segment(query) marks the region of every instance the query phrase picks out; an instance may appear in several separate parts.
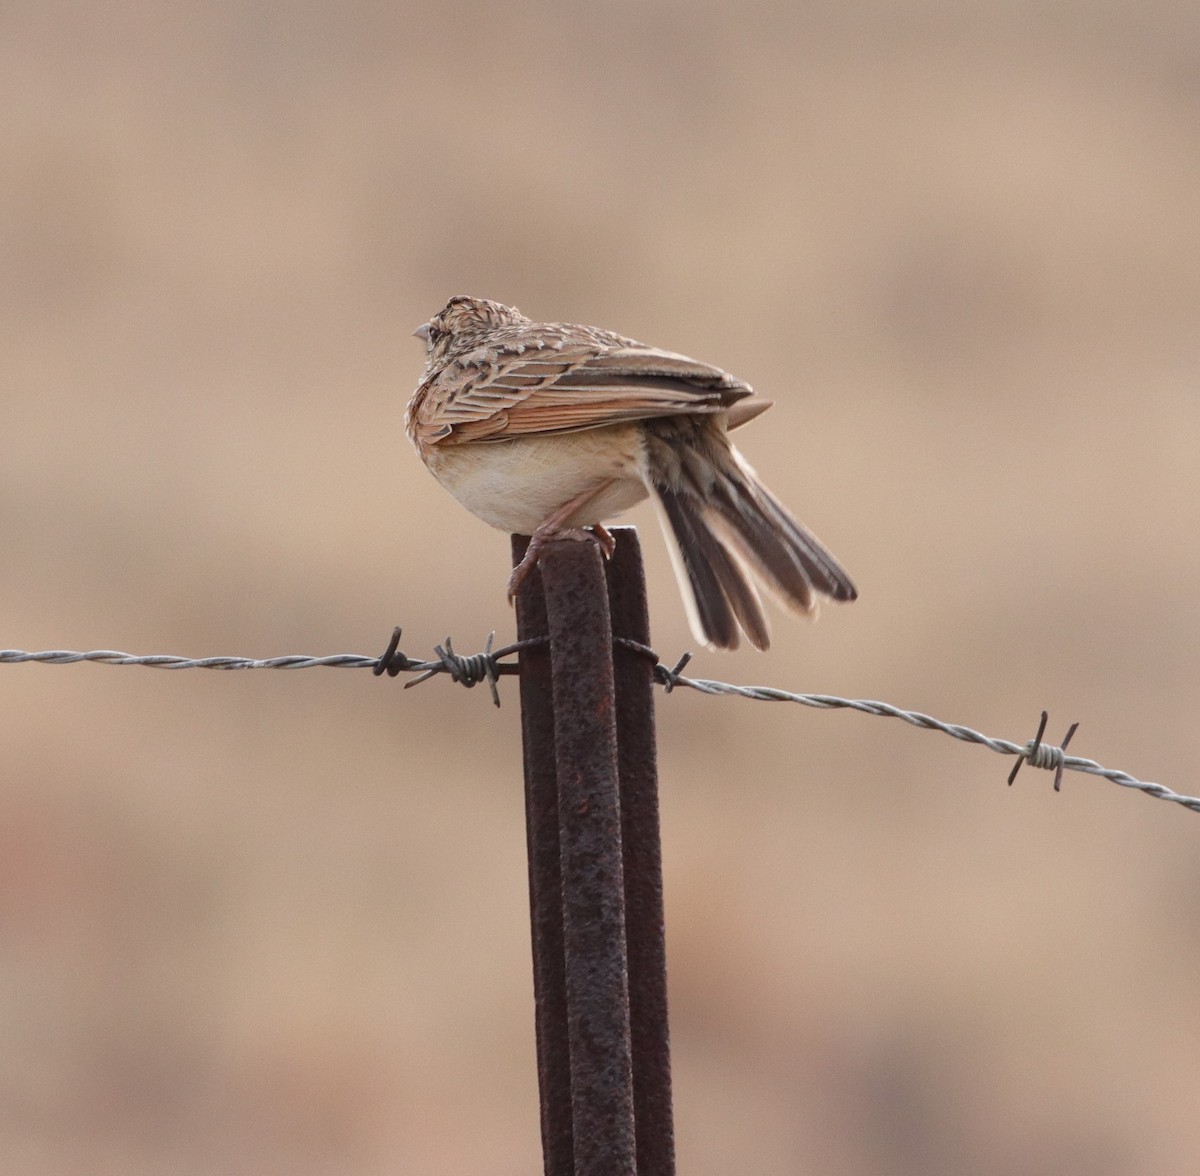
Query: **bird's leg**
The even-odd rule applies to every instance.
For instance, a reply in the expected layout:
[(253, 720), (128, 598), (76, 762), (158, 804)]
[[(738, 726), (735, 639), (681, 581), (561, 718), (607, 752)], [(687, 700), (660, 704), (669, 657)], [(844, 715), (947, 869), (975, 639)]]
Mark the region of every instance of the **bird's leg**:
[(590, 528), (564, 526), (566, 521), (612, 485), (612, 480), (592, 487), (571, 499), (545, 519), (533, 533), (524, 557), (514, 569), (508, 582), (507, 595), (510, 605), (515, 598), (522, 584), (536, 565), (542, 550), (548, 543), (558, 540), (592, 540), (598, 544), (607, 560), (615, 549), (615, 539), (600, 523), (592, 524)]
[(613, 535), (600, 523), (595, 523), (589, 529), (593, 537), (597, 542), (606, 560), (611, 559), (615, 551), (616, 541)]

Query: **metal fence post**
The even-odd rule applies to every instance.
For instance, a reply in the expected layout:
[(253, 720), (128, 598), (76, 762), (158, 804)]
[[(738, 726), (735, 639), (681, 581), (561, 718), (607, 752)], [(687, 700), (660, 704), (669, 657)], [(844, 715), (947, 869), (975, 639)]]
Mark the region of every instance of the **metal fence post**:
[[(667, 999), (664, 909), (653, 690), (654, 660), (619, 642), (614, 648), (627, 945), (638, 1176), (673, 1176), (675, 1170), (674, 1139)], [(613, 634), (650, 646), (648, 611), (642, 555), (635, 528), (613, 529), (618, 544), (606, 568)]]
[[(633, 647), (613, 643), (613, 632), (646, 646), (648, 637), (640, 552), (632, 528), (617, 530), (617, 550), (606, 570), (594, 545), (569, 541), (550, 545), (517, 599), (519, 640), (548, 636), (550, 644), (521, 651), (521, 681), (537, 1045), (544, 1164), (547, 1176), (673, 1176), (673, 1158), (659, 839), (651, 689), (653, 661)], [(523, 555), (527, 540), (514, 536), (514, 562)]]
[[(550, 648), (536, 645), (521, 652), (519, 678), (521, 705), (537, 1061), (541, 1131), (545, 1176), (574, 1176), (574, 1153), (562, 916), (560, 857), (558, 839), (558, 799)], [(539, 570), (533, 571), (516, 602), (518, 639), (543, 638), (549, 635)], [(523, 556), (528, 540), (521, 536), (513, 536), (514, 564)]]

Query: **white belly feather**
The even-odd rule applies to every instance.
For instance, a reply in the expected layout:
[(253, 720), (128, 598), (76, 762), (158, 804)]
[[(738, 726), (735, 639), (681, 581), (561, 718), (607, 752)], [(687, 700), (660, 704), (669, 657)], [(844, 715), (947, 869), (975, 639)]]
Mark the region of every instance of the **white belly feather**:
[(566, 520), (563, 526), (586, 526), (614, 516), (646, 498), (648, 493), (639, 473), (641, 443), (636, 425), (623, 424), (571, 433), (518, 437), (502, 441), (430, 447), (428, 464), (440, 483), (475, 515), (493, 527), (511, 533), (530, 534), (557, 509), (589, 489), (611, 483), (575, 515)]

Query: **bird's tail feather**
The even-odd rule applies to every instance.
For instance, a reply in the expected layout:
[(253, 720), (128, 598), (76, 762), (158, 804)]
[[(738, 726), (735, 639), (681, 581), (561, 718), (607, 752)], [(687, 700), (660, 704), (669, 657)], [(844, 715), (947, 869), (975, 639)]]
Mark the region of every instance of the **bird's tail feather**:
[(754, 579), (786, 610), (812, 616), (818, 595), (841, 601), (854, 600), (857, 594), (852, 582), (831, 554), (785, 508), (732, 446), (728, 448), (714, 478), (699, 486), (689, 479), (652, 477), (654, 496), (694, 633), (708, 645), (726, 650), (738, 647), (740, 629), (757, 649), (769, 647), (769, 628)]

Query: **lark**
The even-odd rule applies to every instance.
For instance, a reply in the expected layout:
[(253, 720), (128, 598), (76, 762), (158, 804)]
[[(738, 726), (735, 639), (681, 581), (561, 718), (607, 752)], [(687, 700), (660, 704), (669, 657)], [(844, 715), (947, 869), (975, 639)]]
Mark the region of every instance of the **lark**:
[(594, 537), (610, 555), (613, 541), (602, 523), (649, 497), (657, 509), (694, 635), (710, 648), (735, 649), (742, 633), (756, 649), (767, 650), (771, 638), (759, 587), (787, 611), (812, 617), (819, 597), (852, 602), (857, 590), (837, 561), (767, 488), (732, 443), (728, 434), (772, 406), (746, 383), (719, 368), (597, 328), (563, 323), (535, 323), (510, 305), (460, 295), (414, 333), (426, 342), (428, 362), (406, 412), (406, 430), (423, 462), (446, 489), (476, 516), (496, 529), (531, 536), (528, 552), (508, 581), (511, 602), (548, 541)]

